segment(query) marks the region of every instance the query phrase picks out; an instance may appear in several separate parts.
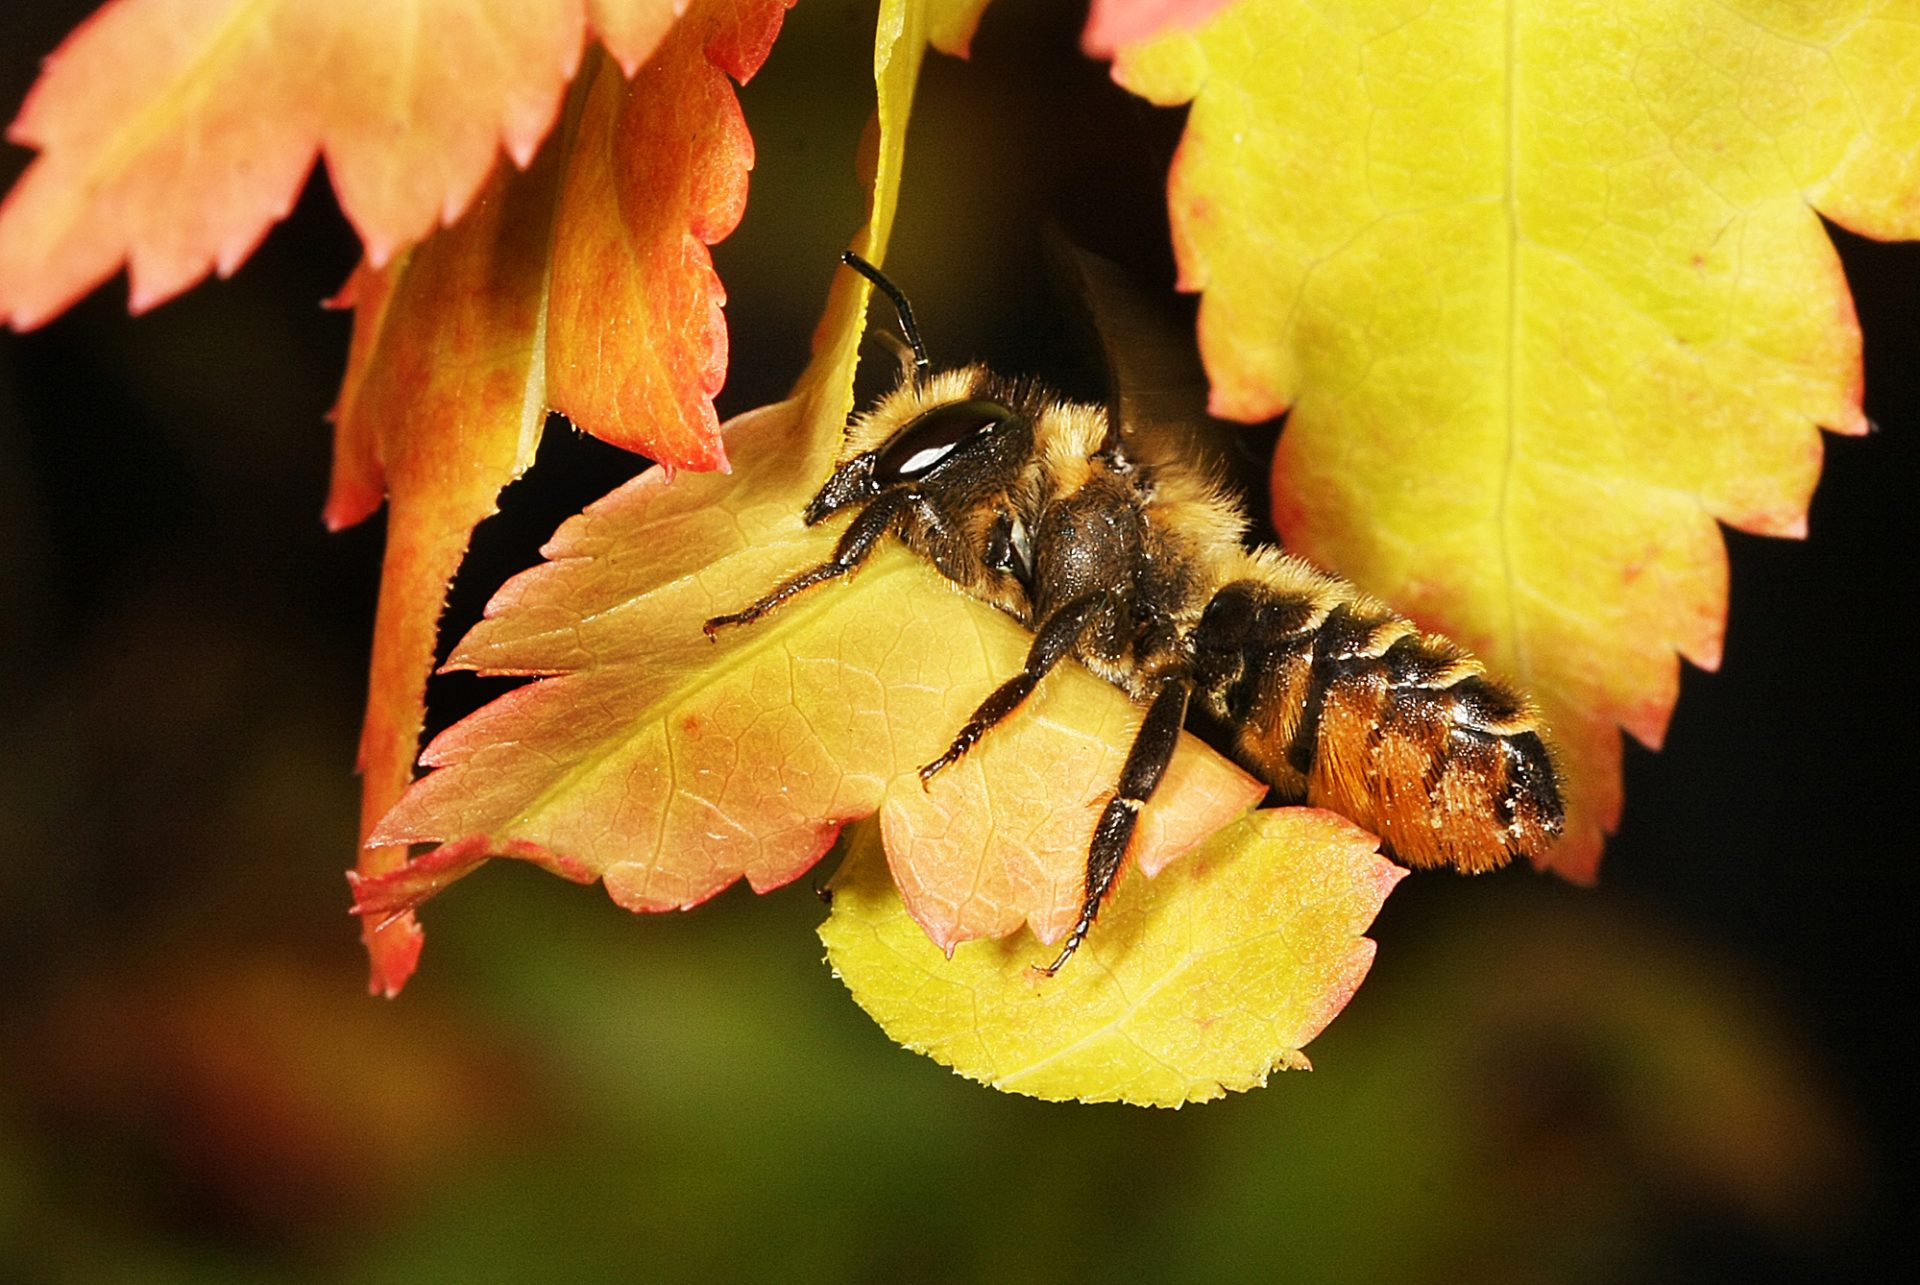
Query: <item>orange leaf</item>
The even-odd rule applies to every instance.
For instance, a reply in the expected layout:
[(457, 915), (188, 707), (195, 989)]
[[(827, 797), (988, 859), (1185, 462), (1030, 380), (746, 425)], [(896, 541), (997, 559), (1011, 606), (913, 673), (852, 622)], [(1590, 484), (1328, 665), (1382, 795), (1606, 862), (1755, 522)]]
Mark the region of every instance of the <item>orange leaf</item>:
[[(388, 493), (390, 508), (361, 751), (363, 837), (409, 782), (423, 719), (425, 681), (433, 659), (439, 609), (475, 524), (494, 511), (498, 491), (530, 464), (544, 420), (543, 373), (538, 343), (545, 278), (545, 252), (557, 178), (557, 155), (548, 154), (527, 174), (500, 173), (462, 221), (381, 270), (362, 266), (345, 293), (357, 310), (347, 375), (337, 407), (335, 474), (325, 516), (334, 529), (364, 518)], [(419, 930), (406, 918), (381, 927), (365, 925), (374, 992), (393, 995), (411, 972), (420, 947)], [(405, 849), (363, 848), (358, 868), (371, 875), (402, 863)]]
[(1568, 782), (1568, 836), (1548, 860), (1570, 878), (1589, 879), (1620, 808), (1620, 728), (1657, 746), (1678, 689), (1678, 655), (1710, 669), (1719, 660), (1726, 594), (1725, 556), (1715, 519), (1759, 533), (1799, 534), (1821, 459), (1818, 427), (1861, 430), (1859, 339), (1837, 259), (1812, 207), (1880, 236), (1920, 233), (1912, 157), (1920, 147), (1920, 28), (1881, 3), (1490, 7), (1459, 0), (1421, 6), (1244, 0), (1198, 31), (1122, 51), (1115, 77), (1158, 103), (1193, 103), (1169, 189), (1183, 285), (1204, 292), (1199, 331), (1218, 411), (1254, 420), (1293, 408), (1274, 463), (1275, 522), (1291, 546), (1456, 638), (1536, 694), (1556, 733)]
[[(708, 371), (665, 370), (678, 401), (655, 410), (652, 426), (697, 448), (718, 436), (699, 422), (724, 370), (724, 330), (687, 334), (678, 317), (644, 316), (623, 326), (604, 316), (602, 334), (555, 336), (552, 246), (569, 247), (562, 261), (578, 279), (592, 266), (620, 281), (642, 271), (619, 251), (635, 219), (665, 239), (687, 240), (687, 195), (669, 183), (650, 184), (616, 204), (570, 201), (561, 192), (610, 151), (608, 108), (631, 96), (610, 63), (599, 62), (577, 126), (524, 175), (502, 172), (490, 189), (493, 215), (483, 209), (415, 250), (401, 277), (407, 307), (389, 309), (387, 274), (362, 269), (354, 350), (343, 390), (334, 487), (326, 515), (334, 527), (361, 520), (389, 489), (392, 506), (361, 751), (363, 836), (411, 781), (441, 603), (476, 523), (493, 512), (498, 490), (530, 463), (549, 400), (548, 373), (557, 355), (587, 345), (604, 365), (623, 353), (643, 364), (681, 353)], [(365, 923), (375, 991), (392, 995), (415, 966), (422, 939), (410, 916)], [(718, 328), (716, 289), (703, 247), (693, 241), (694, 254), (644, 270), (653, 290), (693, 302), (703, 321)], [(733, 67), (758, 66), (785, 10), (777, 1), (758, 8), (772, 19), (751, 30), (708, 31), (709, 22), (684, 23), (679, 31), (728, 48)], [(723, 78), (703, 62), (695, 69), (672, 43), (646, 66), (649, 78), (662, 63), (698, 82), (721, 81), (703, 104), (737, 126), (738, 113)], [(691, 154), (654, 130), (619, 135), (622, 156), (668, 155), (668, 170)], [(361, 852), (358, 874), (373, 876), (403, 863), (406, 849), (374, 846)], [(713, 238), (729, 230), (744, 196), (744, 171), (725, 193), (732, 212)], [(644, 433), (628, 445), (653, 446)]]
[[(840, 523), (808, 530), (798, 515), (817, 477), (796, 471), (790, 443), (803, 431), (797, 402), (752, 412), (728, 428), (741, 467), (739, 477), (643, 475), (564, 526), (547, 550), (550, 562), (513, 580), (449, 663), (483, 672), (557, 675), (515, 692), (442, 734), (422, 757), (435, 771), (415, 785), (375, 834), (380, 843), (446, 842), (441, 852), (360, 888), (363, 912), (407, 909), (491, 855), (521, 856), (574, 878), (599, 876), (619, 904), (644, 911), (693, 906), (743, 876), (758, 890), (788, 883), (821, 858), (845, 822), (882, 810), (908, 908), (941, 946), (1029, 926), (1045, 941), (1064, 934), (1078, 910), (1087, 844), (1141, 714), (1120, 692), (1073, 666), (1049, 678), (1026, 708), (923, 793), (914, 769), (936, 756), (980, 699), (1021, 663), (1030, 638), (1008, 618), (961, 595), (901, 548), (883, 550), (850, 584), (831, 586), (753, 626), (705, 639), (700, 624), (830, 553)], [(1136, 850), (1141, 868), (1154, 871), (1258, 800), (1264, 787), (1189, 740), (1145, 815)]]
[[(705, 507), (719, 479), (695, 474), (666, 489), (663, 470), (634, 485), (660, 488), (648, 511), (664, 538), (641, 564), (640, 589), (692, 570), (739, 539), (741, 514), (790, 515), (789, 493), (825, 469), (851, 406), (853, 372), (868, 288), (860, 277), (837, 274), (816, 339), (816, 354), (788, 406), (797, 427), (782, 469), (769, 466), (733, 480), (734, 510)], [(363, 758), (368, 770), (362, 811), (368, 824), (393, 802), (408, 777), (445, 576), (425, 568), (384, 594)], [(869, 221), (855, 238), (856, 248), (874, 260), (882, 258), (898, 188), (906, 116), (927, 37), (928, 17), (922, 4), (888, 0), (876, 48), (877, 113), (866, 151)], [(379, 437), (405, 439), (411, 431), (398, 416), (378, 432), (342, 432), (336, 452), (336, 480), (328, 512), (335, 525), (357, 520), (378, 505), (382, 484)], [(376, 988), (392, 994), (417, 960), (421, 940), (410, 913), (368, 919)], [(355, 401), (386, 323), (384, 277), (365, 273), (342, 407)], [(543, 159), (527, 176), (504, 181), (513, 191), (526, 191), (527, 214), (514, 220), (518, 242), (500, 251), (524, 254), (551, 238), (531, 235), (535, 204), (544, 202), (550, 222), (558, 184)], [(451, 881), (473, 865), (449, 846), (406, 867), (416, 892)], [(447, 324), (457, 331), (468, 329), (458, 309), (437, 310), (424, 299), (408, 318), (413, 348), (431, 349), (430, 326)], [(356, 880), (372, 879), (405, 859), (404, 847), (364, 849)], [(448, 575), (466, 538), (463, 526), (456, 538), (449, 523), (434, 554)], [(600, 587), (619, 594), (622, 565), (604, 564)], [(582, 536), (581, 554), (590, 554), (595, 535), (584, 517), (568, 528)], [(457, 469), (460, 451), (438, 453), (422, 440), (422, 454)], [(518, 354), (525, 330), (516, 330), (502, 342), (502, 352)], [(592, 874), (556, 860), (552, 868), (581, 879)], [(516, 581), (496, 599), (496, 611), (510, 604)], [(467, 511), (477, 516), (491, 509), (491, 494)], [(531, 362), (528, 395), (537, 399), (532, 380), (540, 365)], [(403, 400), (390, 407), (397, 416), (408, 406)], [(413, 507), (396, 497), (396, 511)], [(479, 492), (484, 479), (469, 478)]]
[[(493, 167), (500, 147), (525, 166), (552, 124), (563, 87), (576, 70), (586, 32), (588, 0), (113, 0), (75, 31), (51, 57), (8, 136), (42, 152), (0, 210), (0, 315), (19, 329), (40, 324), (127, 264), (133, 310), (142, 311), (190, 287), (212, 270), (229, 275), (291, 206), (317, 154), (325, 154), (339, 200), (376, 266), (463, 212)], [(625, 66), (643, 60), (671, 21), (673, 0), (591, 0), (592, 15)]]
[(667, 33), (687, 8), (688, 0), (586, 0), (586, 16), (589, 27), (598, 34), (607, 50), (629, 78), (654, 53)]
[(721, 308), (725, 295), (706, 248), (730, 234), (744, 210), (754, 150), (728, 77), (745, 82), (763, 62), (791, 0), (699, 0), (629, 85), (610, 64), (596, 68), (570, 155), (555, 235), (548, 331), (550, 404), (593, 434), (674, 468), (721, 469), (727, 463), (711, 401), (726, 378), (727, 338)]

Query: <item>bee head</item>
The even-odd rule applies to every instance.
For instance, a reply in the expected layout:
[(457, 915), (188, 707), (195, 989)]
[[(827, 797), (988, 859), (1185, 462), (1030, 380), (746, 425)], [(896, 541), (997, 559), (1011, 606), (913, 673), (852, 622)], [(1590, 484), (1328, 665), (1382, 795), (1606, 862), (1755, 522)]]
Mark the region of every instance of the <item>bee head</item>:
[(872, 499), (892, 487), (933, 481), (961, 460), (980, 457), (982, 445), (998, 437), (1001, 426), (1018, 418), (1015, 411), (996, 398), (979, 395), (976, 388), (984, 373), (976, 369), (935, 376), (908, 300), (898, 286), (857, 253), (846, 251), (840, 260), (873, 284), (892, 302), (910, 348), (911, 360), (907, 381), (869, 414), (856, 421), (849, 431), (872, 446), (845, 459), (809, 503), (803, 516), (810, 526), (843, 508)]
[(977, 456), (1000, 435), (1002, 426), (1018, 420), (1017, 412), (997, 400), (977, 397), (939, 403), (918, 411), (880, 445), (852, 456), (839, 466), (808, 505), (803, 518), (810, 526), (846, 506), (873, 498), (890, 487), (932, 482), (962, 461)]

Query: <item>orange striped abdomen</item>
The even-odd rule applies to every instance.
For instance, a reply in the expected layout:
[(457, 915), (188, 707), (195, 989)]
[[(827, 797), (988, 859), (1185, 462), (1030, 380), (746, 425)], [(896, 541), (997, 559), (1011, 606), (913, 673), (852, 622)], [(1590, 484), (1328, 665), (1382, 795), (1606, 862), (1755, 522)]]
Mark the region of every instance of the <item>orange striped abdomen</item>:
[(1340, 813), (1380, 835), (1392, 856), (1415, 866), (1447, 865), (1468, 873), (1496, 868), (1516, 856), (1538, 857), (1560, 833), (1564, 819), (1557, 778), (1535, 713), (1526, 700), (1486, 675), (1480, 663), (1443, 637), (1422, 634), (1411, 622), (1335, 580), (1289, 574), (1230, 582), (1210, 602), (1194, 635), (1195, 692), (1212, 717), (1231, 728), (1232, 753), (1284, 796)]

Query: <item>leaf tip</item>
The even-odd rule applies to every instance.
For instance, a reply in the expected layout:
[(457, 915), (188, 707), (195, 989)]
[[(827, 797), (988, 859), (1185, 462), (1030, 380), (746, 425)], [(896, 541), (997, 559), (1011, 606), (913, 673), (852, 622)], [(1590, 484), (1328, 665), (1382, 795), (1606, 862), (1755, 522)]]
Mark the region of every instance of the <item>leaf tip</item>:
[(1559, 843), (1535, 860), (1536, 868), (1545, 873), (1552, 873), (1574, 885), (1589, 888), (1597, 885), (1600, 860), (1603, 848), (1603, 834), (1596, 830), (1570, 834)]
[[(393, 236), (377, 226), (362, 226), (356, 221), (355, 228), (360, 237), (366, 268), (375, 272), (385, 269), (405, 243), (402, 238)], [(442, 215), (443, 221), (450, 223), (458, 219), (447, 220), (443, 208)]]
[(32, 331), (45, 323), (54, 314), (52, 310), (30, 308), (22, 306), (7, 307), (4, 303), (0, 303), (0, 317), (4, 317), (6, 327), (15, 333), (23, 334)]
[(165, 301), (178, 291), (171, 292), (155, 287), (150, 287), (137, 281), (130, 283), (128, 299), (128, 311), (131, 316), (137, 317), (142, 316)]
[(359, 912), (359, 889), (366, 879), (354, 870), (346, 873), (349, 885), (355, 894), (355, 912), (362, 920), (362, 938), (369, 960), (368, 993), (372, 997), (391, 999), (396, 997), (416, 970), (424, 942), (424, 933), (410, 910), (381, 915)]
[[(544, 136), (537, 133), (522, 134), (510, 133), (503, 138), (503, 144), (508, 156), (516, 168), (523, 171), (530, 167)], [(452, 212), (450, 218), (444, 210), (443, 217), (448, 224), (458, 220), (460, 211)]]
[(321, 513), (322, 523), (329, 533), (338, 533), (359, 524), (379, 508), (383, 495), (378, 487), (370, 488), (356, 485), (336, 484), (330, 491)]

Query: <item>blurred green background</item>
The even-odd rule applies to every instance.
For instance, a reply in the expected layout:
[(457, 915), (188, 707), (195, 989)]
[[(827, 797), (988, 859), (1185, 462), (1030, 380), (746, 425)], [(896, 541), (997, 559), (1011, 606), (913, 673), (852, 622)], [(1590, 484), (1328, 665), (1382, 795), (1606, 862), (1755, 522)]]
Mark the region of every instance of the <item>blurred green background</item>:
[[(39, 333), (0, 337), (0, 821), (0, 1279), (7, 1280), (1486, 1280), (1830, 1280), (1871, 1275), (1905, 1242), (1915, 1174), (1909, 1090), (1915, 845), (1904, 819), (1912, 772), (1911, 608), (1920, 252), (1839, 236), (1867, 335), (1867, 407), (1885, 433), (1834, 441), (1806, 544), (1732, 536), (1733, 611), (1723, 671), (1689, 674), (1665, 752), (1628, 752), (1628, 814), (1595, 891), (1516, 871), (1487, 879), (1411, 878), (1378, 921), (1379, 961), (1352, 1007), (1310, 1049), (1317, 1071), (1181, 1113), (1043, 1105), (992, 1093), (887, 1043), (820, 963), (819, 906), (804, 883), (760, 899), (736, 890), (692, 914), (642, 919), (531, 869), (494, 867), (429, 907), (423, 970), (397, 1002), (369, 1001), (341, 874), (353, 850), (353, 750), (380, 545), (379, 522), (332, 537), (318, 523), (347, 318), (317, 308), (354, 262), (354, 241), (319, 183), (240, 274), (129, 321), (118, 281)], [(932, 57), (915, 118), (892, 270), (911, 292), (936, 355), (1047, 373), (1076, 362), (1032, 233), (1048, 217), (1158, 291), (1171, 281), (1160, 186), (1181, 118), (1129, 99), (1075, 53), (1076, 7), (1007, 1), (988, 12), (970, 65)], [(867, 107), (870, 16), (862, 4), (804, 0), (744, 101), (760, 152), (746, 224), (716, 255), (730, 292), (734, 359), (723, 414), (776, 398), (799, 369), (836, 252), (861, 215), (850, 159)], [(556, 422), (535, 471), (482, 530), (449, 612), (456, 631), (559, 521), (637, 467)], [(0, 8), (0, 104), (9, 110), (87, 4), (42, 2)], [(501, 688), (454, 678), (435, 689), (437, 726)], [(8, 183), (28, 159), (16, 147), (0, 159)]]

